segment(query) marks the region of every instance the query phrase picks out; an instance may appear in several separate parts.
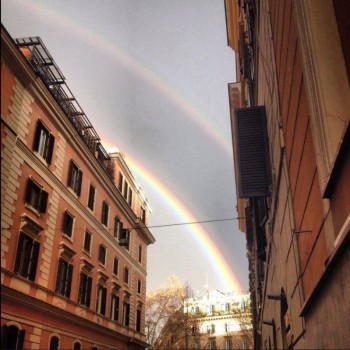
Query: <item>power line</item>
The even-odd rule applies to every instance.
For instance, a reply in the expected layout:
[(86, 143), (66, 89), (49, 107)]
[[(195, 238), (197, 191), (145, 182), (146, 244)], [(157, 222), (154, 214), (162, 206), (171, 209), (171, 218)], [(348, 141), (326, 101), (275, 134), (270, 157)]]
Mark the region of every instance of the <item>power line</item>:
[(232, 221), (240, 219), (243, 219), (243, 217), (238, 217), (236, 218), (218, 219), (208, 220), (192, 222), (175, 223), (171, 224), (157, 225), (152, 226), (136, 227), (134, 228), (158, 228), (175, 226), (186, 225), (190, 225), (206, 223), (219, 222), (228, 221)]
[[(159, 225), (131, 227), (127, 228), (128, 230), (147, 228), (146, 229), (158, 228), (169, 227), (178, 226), (191, 225), (207, 223), (231, 221), (242, 219), (244, 219), (244, 217), (238, 217), (234, 218), (217, 219), (198, 221), (188, 222), (176, 223)], [(108, 228), (91, 228), (93, 229), (85, 228), (76, 228), (72, 229), (75, 231), (82, 230), (92, 230), (97, 231), (101, 230), (110, 231), (114, 231), (114, 228), (106, 229)], [(6, 227), (1, 227), (1, 231), (2, 230), (13, 228), (17, 228), (12, 226), (13, 227), (4, 228)], [(61, 231), (64, 229), (62, 228), (55, 228), (54, 231)]]

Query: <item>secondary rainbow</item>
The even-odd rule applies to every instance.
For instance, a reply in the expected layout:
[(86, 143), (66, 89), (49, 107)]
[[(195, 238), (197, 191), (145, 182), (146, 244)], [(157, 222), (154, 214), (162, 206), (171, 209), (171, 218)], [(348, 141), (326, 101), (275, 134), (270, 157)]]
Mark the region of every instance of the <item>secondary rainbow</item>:
[(101, 54), (112, 56), (120, 65), (140, 78), (157, 91), (177, 108), (179, 109), (220, 147), (228, 157), (232, 158), (232, 143), (230, 138), (230, 134), (219, 129), (214, 123), (208, 120), (216, 120), (213, 116), (210, 118), (203, 113), (198, 107), (192, 103), (167, 82), (146, 66), (130, 54), (102, 34), (96, 33), (86, 27), (79, 24), (72, 18), (65, 16), (47, 5), (28, 2), (25, 2), (21, 5), (24, 6), (27, 12), (31, 12), (36, 16), (41, 16), (44, 21), (48, 21), (59, 24), (63, 28), (69, 29), (80, 40), (86, 42), (100, 50)]

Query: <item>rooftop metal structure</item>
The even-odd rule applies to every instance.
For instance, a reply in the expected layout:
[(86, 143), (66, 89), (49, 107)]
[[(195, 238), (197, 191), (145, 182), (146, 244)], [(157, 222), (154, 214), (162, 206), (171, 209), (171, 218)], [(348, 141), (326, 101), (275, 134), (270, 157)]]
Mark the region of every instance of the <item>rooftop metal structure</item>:
[(39, 37), (29, 37), (25, 38), (18, 38), (14, 40), (19, 48), (24, 48), (28, 50), (28, 55), (24, 54), (34, 70), (41, 79), (72, 124), (78, 133), (90, 150), (100, 162), (110, 175), (108, 168), (108, 164), (110, 159), (109, 155), (102, 145), (99, 137), (86, 115), (66, 83), (65, 78), (46, 47)]

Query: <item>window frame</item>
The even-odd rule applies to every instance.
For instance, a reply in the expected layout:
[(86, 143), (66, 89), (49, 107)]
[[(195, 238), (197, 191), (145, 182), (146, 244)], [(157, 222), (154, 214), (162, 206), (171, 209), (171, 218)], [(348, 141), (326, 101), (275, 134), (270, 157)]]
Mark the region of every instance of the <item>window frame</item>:
[(110, 207), (107, 201), (105, 199), (102, 203), (101, 216), (101, 223), (107, 227), (108, 227), (109, 211), (109, 207)]
[[(62, 230), (63, 234), (64, 234), (70, 238), (72, 238), (74, 222), (75, 222), (75, 218), (69, 211), (65, 210), (63, 214), (63, 221)], [(66, 221), (69, 217), (71, 220), (71, 222), (70, 223)], [(70, 232), (67, 232), (68, 231)]]
[(96, 300), (96, 311), (98, 314), (105, 315), (106, 311), (107, 297), (107, 288), (104, 286), (100, 284), (99, 283), (97, 287)]
[[(83, 250), (88, 253), (90, 254), (91, 252), (92, 237), (92, 233), (91, 233), (87, 230), (85, 230), (84, 240), (83, 245)], [(87, 241), (87, 236), (89, 237), (88, 242), (89, 240), (88, 244), (89, 246), (87, 249), (86, 245)]]
[(119, 274), (119, 258), (115, 256), (113, 262), (113, 274), (116, 276), (120, 275)]
[(79, 280), (78, 299), (78, 303), (89, 308), (91, 303), (92, 280), (91, 276), (82, 271), (81, 270)]
[(104, 266), (106, 265), (107, 255), (107, 248), (104, 244), (100, 244), (99, 247), (98, 262)]
[(15, 273), (31, 281), (35, 282), (36, 273), (38, 266), (38, 262), (40, 250), (40, 243), (35, 239), (22, 231), (19, 236), (18, 240), (14, 270)]
[(123, 282), (127, 285), (129, 284), (130, 274), (129, 268), (126, 265), (124, 268), (123, 278)]
[(27, 182), (25, 194), (25, 201), (27, 205), (31, 208), (33, 208), (36, 212), (45, 214), (44, 213), (46, 212), (48, 199), (48, 192), (44, 191), (44, 187), (37, 182), (31, 177), (28, 177)]
[(116, 321), (117, 322), (119, 321), (120, 307), (120, 299), (119, 295), (113, 294), (112, 293), (111, 300), (111, 312), (110, 317), (112, 321)]
[(71, 188), (74, 193), (79, 197), (80, 197), (82, 184), (83, 173), (77, 163), (72, 159), (71, 158), (69, 166), (68, 179), (68, 180), (67, 184), (69, 188)]
[[(90, 210), (93, 211), (94, 211), (95, 206), (96, 192), (96, 188), (90, 181), (89, 188), (88, 197), (88, 201), (87, 205)], [(93, 188), (93, 192), (92, 190)]]
[(49, 128), (45, 125), (41, 119), (38, 119), (34, 136), (33, 151), (37, 154), (49, 165), (51, 164), (53, 152), (55, 138)]
[(59, 294), (67, 298), (70, 298), (72, 280), (73, 270), (73, 265), (60, 257), (58, 261), (57, 273), (56, 280), (55, 293)]

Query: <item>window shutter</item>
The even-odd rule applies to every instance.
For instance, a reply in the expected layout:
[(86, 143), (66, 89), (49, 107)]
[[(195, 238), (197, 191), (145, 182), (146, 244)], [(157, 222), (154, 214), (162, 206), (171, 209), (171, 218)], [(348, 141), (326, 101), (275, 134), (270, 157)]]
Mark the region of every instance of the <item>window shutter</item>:
[(72, 176), (73, 164), (73, 160), (70, 160), (68, 175), (68, 179), (67, 183), (68, 187), (71, 187), (72, 189)]
[(62, 283), (63, 267), (62, 261), (60, 258), (58, 264), (58, 269), (56, 282), (56, 286), (55, 291), (56, 293), (60, 293), (60, 287)]
[(88, 307), (90, 306), (91, 294), (92, 283), (92, 279), (91, 277), (87, 277), (87, 285), (86, 294), (87, 292), (86, 299), (86, 306)]
[(265, 106), (259, 106), (257, 107), (243, 108), (235, 110), (235, 121), (236, 135), (238, 180), (239, 196), (241, 198), (260, 197), (269, 195), (269, 189), (271, 181), (268, 152), (268, 144), (266, 126)]
[(33, 242), (32, 255), (31, 260), (29, 274), (28, 278), (32, 281), (36, 280), (35, 279), (37, 264), (39, 252), (40, 245), (38, 242), (34, 241)]
[(101, 308), (101, 314), (105, 315), (106, 307), (106, 292), (107, 292), (106, 288), (102, 288), (102, 293)]
[(8, 346), (7, 347), (8, 331), (8, 327), (7, 325), (3, 325), (2, 327), (1, 325), (1, 349), (6, 349)]
[(51, 164), (53, 151), (54, 143), (54, 137), (50, 132), (48, 139), (48, 144), (47, 146), (48, 148), (46, 160), (48, 164)]
[(39, 212), (44, 213), (46, 212), (47, 203), (48, 199), (48, 194), (47, 192), (42, 190), (40, 194), (39, 207)]
[(25, 195), (25, 199), (26, 203), (30, 203), (31, 202), (31, 198), (33, 189), (33, 182), (31, 178), (28, 178), (27, 183)]
[(34, 141), (33, 150), (37, 152), (38, 152), (40, 140), (41, 133), (42, 127), (42, 123), (39, 119), (36, 126), (35, 136), (34, 137)]
[(78, 174), (77, 175), (78, 177), (77, 182), (78, 180), (77, 195), (80, 196), (81, 192), (82, 178), (83, 174), (81, 170), (78, 170)]
[(14, 270), (15, 273), (18, 273), (19, 271), (20, 263), (21, 261), (21, 257), (23, 253), (24, 235), (22, 234), (20, 234), (18, 244), (16, 258)]
[(25, 334), (25, 330), (20, 330), (18, 333), (17, 348), (15, 349), (22, 350), (23, 348)]

